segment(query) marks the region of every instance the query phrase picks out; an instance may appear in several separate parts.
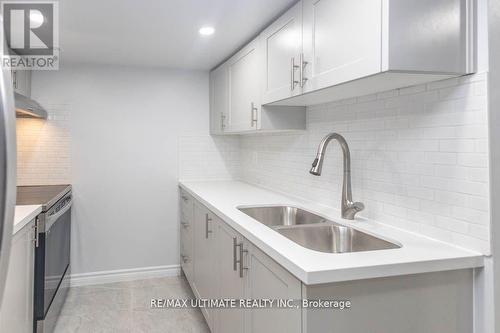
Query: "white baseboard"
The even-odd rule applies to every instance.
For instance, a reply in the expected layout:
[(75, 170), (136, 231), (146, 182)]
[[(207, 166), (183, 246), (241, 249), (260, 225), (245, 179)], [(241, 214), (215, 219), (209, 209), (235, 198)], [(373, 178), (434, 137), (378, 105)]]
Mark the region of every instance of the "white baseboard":
[(70, 279), (71, 287), (93, 285), (111, 283), (125, 281), (131, 281), (145, 279), (176, 276), (180, 275), (180, 265), (167, 265), (165, 266), (160, 266), (146, 267), (131, 269), (103, 271), (75, 274), (71, 274)]

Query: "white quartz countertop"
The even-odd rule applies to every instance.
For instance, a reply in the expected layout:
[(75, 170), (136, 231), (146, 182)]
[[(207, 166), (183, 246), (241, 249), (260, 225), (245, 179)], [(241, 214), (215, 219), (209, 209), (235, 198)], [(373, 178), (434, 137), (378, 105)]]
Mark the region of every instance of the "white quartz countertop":
[(15, 234), (20, 230), (33, 219), (42, 211), (42, 205), (16, 205), (15, 210), (14, 223), (13, 230), (13, 234)]
[[(180, 181), (180, 186), (256, 246), (306, 284), (315, 284), (420, 273), (471, 268), (483, 266), (483, 256), (479, 253), (474, 252), (374, 221), (361, 218), (351, 221), (341, 219), (339, 210), (311, 202), (295, 198), (238, 181), (202, 181), (198, 182)], [(238, 210), (238, 206), (261, 206), (264, 205), (292, 205), (315, 213), (338, 223), (349, 225), (359, 230), (402, 245), (400, 249), (346, 253), (339, 254), (319, 252), (302, 247)]]

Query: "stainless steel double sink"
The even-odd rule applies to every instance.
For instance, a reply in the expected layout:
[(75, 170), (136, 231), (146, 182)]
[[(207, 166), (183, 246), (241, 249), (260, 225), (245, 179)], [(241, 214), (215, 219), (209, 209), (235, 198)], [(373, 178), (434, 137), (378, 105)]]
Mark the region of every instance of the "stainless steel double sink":
[(400, 248), (401, 246), (365, 233), (350, 227), (342, 225), (324, 218), (308, 211), (298, 208), (290, 206), (263, 206), (261, 207), (253, 207), (237, 208), (242, 212), (298, 244), (309, 249), (329, 253), (341, 253), (367, 251), (382, 250)]

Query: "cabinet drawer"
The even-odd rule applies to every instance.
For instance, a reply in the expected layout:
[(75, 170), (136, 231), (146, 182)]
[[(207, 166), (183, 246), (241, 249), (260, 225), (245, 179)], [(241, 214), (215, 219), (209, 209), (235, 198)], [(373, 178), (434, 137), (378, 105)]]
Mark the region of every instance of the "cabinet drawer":
[[(181, 240), (181, 245), (187, 245), (187, 244), (191, 245), (193, 241), (193, 226), (190, 224), (181, 224), (180, 230)], [(188, 251), (191, 252), (193, 251)]]
[(180, 192), (180, 197), (181, 207), (187, 207), (192, 206), (193, 202), (193, 198), (185, 191), (181, 189)]
[(181, 223), (184, 222), (191, 223), (193, 219), (193, 207), (194, 199), (188, 194), (185, 191), (181, 190), (180, 193), (180, 215)]
[(180, 236), (181, 234), (180, 245), (180, 260), (181, 266), (188, 280), (192, 280), (193, 268), (193, 242), (192, 227), (185, 227), (181, 226), (181, 231)]
[(180, 222), (181, 226), (187, 224), (192, 225), (192, 212), (189, 210), (180, 209)]
[(180, 189), (179, 197), (180, 207), (179, 217), (180, 229), (180, 261), (183, 271), (188, 279), (191, 280), (193, 275), (193, 227), (194, 199), (188, 194), (184, 190)]

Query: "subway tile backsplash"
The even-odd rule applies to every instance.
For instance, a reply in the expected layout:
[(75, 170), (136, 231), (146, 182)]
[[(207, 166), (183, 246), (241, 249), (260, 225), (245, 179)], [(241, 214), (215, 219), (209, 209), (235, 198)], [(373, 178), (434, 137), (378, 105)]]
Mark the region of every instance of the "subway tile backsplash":
[(180, 135), (178, 139), (179, 149), (179, 169), (178, 171), (179, 179), (186, 180), (222, 180), (235, 179), (239, 178), (240, 165), (239, 152), (239, 139), (235, 136), (229, 136), (225, 137), (219, 136), (211, 136), (205, 133), (192, 133)]
[(70, 113), (67, 105), (49, 105), (43, 104), (47, 106), (48, 115), (48, 119), (44, 120), (27, 118), (16, 118), (17, 145), (17, 185), (41, 185), (64, 184), (71, 183), (71, 162), (70, 147), (71, 141), (70, 134), (69, 121)]
[(367, 208), (360, 215), (474, 250), (489, 253), (488, 171), (488, 142), (486, 73), (452, 79), (314, 106), (307, 107), (307, 131), (300, 133), (245, 136), (240, 138), (240, 159), (241, 171), (237, 174), (245, 181), (340, 208), (342, 177), (342, 154), (339, 146), (333, 141), (328, 148), (322, 177), (315, 177), (308, 173), (319, 142), (328, 132), (337, 132), (345, 136), (351, 149), (353, 194), (354, 200), (364, 202)]

